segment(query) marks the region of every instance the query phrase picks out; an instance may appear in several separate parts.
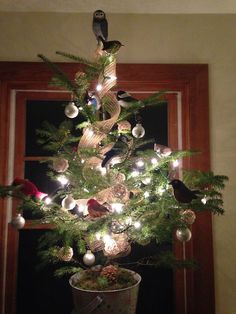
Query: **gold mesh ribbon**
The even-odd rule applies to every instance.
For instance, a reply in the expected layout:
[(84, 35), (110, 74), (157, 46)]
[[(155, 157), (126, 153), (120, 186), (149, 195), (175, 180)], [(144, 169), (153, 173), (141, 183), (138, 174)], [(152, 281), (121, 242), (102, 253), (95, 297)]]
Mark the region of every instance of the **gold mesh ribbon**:
[(102, 90), (98, 92), (99, 99), (101, 99), (106, 95), (105, 99), (102, 103), (103, 110), (107, 112), (110, 116), (110, 118), (102, 121), (98, 121), (94, 123), (88, 128), (85, 131), (79, 143), (78, 148), (95, 148), (98, 144), (109, 132), (118, 119), (120, 112), (120, 106), (117, 101), (115, 95), (109, 91), (116, 83), (116, 61), (113, 57), (113, 59), (105, 68), (103, 73), (99, 76), (98, 80), (98, 84), (101, 84)]

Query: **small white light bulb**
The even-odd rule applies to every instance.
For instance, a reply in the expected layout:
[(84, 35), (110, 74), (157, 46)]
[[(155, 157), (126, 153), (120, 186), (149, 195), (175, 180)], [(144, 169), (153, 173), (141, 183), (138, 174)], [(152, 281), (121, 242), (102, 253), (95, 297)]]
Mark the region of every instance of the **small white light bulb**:
[(99, 232), (98, 231), (95, 235), (96, 239), (99, 241), (101, 238), (101, 233)]
[(96, 88), (97, 91), (101, 91), (102, 89), (102, 85), (100, 84), (99, 83), (96, 87)]
[(208, 199), (207, 198), (205, 195), (201, 200), (201, 202), (205, 205), (206, 204)]
[(159, 187), (158, 189), (158, 193), (159, 195), (163, 195), (163, 194), (165, 191), (164, 187)]
[(143, 184), (147, 185), (151, 183), (151, 178), (149, 177), (144, 178), (142, 180)]
[(131, 217), (127, 217), (125, 221), (126, 225), (131, 225), (132, 223), (132, 218)]
[(44, 201), (46, 205), (49, 205), (52, 201), (50, 197), (46, 197)]
[(172, 164), (174, 168), (177, 168), (179, 165), (179, 160), (174, 160)]
[(134, 224), (134, 226), (136, 229), (140, 229), (141, 228), (141, 224), (140, 221), (136, 221)]
[(142, 168), (144, 165), (144, 161), (142, 160), (138, 160), (136, 163), (137, 167)]
[(132, 177), (138, 177), (139, 175), (139, 171), (135, 170), (133, 170), (131, 174)]
[(112, 210), (119, 214), (122, 213), (124, 205), (125, 204), (119, 203), (113, 203), (112, 205), (111, 203)]
[(151, 162), (153, 165), (157, 165), (158, 163), (158, 162), (157, 158), (153, 158), (152, 157)]
[(61, 175), (57, 177), (57, 179), (62, 185), (66, 185), (69, 181), (64, 175)]

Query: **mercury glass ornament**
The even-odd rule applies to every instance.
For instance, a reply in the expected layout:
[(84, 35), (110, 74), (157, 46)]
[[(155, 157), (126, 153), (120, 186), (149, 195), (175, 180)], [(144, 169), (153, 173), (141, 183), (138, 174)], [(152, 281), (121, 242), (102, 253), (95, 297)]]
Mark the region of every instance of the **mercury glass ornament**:
[(17, 229), (21, 229), (23, 228), (25, 224), (25, 220), (23, 216), (19, 213), (20, 214), (16, 214), (18, 215), (14, 217), (11, 222), (12, 226)]
[(90, 251), (92, 250), (87, 250), (87, 251), (83, 257), (83, 261), (85, 265), (90, 266), (94, 264), (95, 262), (95, 255)]
[(145, 134), (145, 130), (142, 125), (141, 123), (137, 123), (136, 125), (132, 130), (132, 135), (136, 138), (142, 138)]
[(69, 102), (69, 104), (65, 107), (65, 111), (64, 112), (67, 117), (73, 119), (71, 118), (75, 118), (78, 115), (79, 111), (78, 107), (76, 106), (74, 102)]
[(72, 210), (76, 205), (76, 202), (71, 195), (67, 195), (62, 201), (61, 206), (62, 204), (62, 207), (68, 210)]
[(70, 247), (63, 247), (59, 249), (58, 256), (60, 259), (61, 260), (67, 262), (71, 261), (71, 260), (73, 256), (73, 249)]
[(189, 228), (185, 228), (183, 229), (177, 229), (176, 232), (176, 236), (178, 240), (182, 242), (186, 242), (190, 240), (192, 235), (192, 234)]
[(196, 214), (190, 209), (188, 209), (186, 210), (181, 213), (181, 217), (183, 221), (190, 225), (192, 225), (194, 222), (196, 218)]

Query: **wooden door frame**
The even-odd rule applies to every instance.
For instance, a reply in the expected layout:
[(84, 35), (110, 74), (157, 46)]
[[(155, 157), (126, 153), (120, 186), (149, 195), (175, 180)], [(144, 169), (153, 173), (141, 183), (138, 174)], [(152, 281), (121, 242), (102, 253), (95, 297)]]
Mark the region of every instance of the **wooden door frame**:
[[(187, 159), (184, 164), (185, 168), (195, 168), (206, 171), (210, 169), (209, 134), (208, 91), (208, 66), (204, 64), (121, 64), (117, 65), (118, 88), (134, 91), (143, 90), (153, 91), (164, 90), (180, 92), (182, 99), (182, 149), (197, 149), (203, 153), (196, 157)], [(214, 289), (214, 279), (211, 213), (199, 213), (192, 229), (193, 236), (192, 240), (184, 245), (176, 243), (175, 248), (176, 256), (180, 257), (184, 255), (188, 258), (195, 258), (200, 266), (195, 270), (177, 271), (175, 278), (176, 314), (199, 314), (206, 313), (215, 314)], [(8, 184), (8, 143), (9, 135), (11, 94), (15, 90), (53, 90), (47, 86), (53, 73), (42, 63), (0, 62), (0, 141), (1, 145), (0, 154), (0, 184)], [(3, 293), (5, 284), (4, 269), (6, 265), (5, 257), (7, 242), (10, 249), (16, 247), (16, 232), (7, 226), (6, 200), (0, 199), (0, 290), (2, 294), (0, 299), (1, 313), (14, 314), (14, 307), (8, 308), (7, 313), (3, 308)], [(60, 67), (73, 79), (75, 73), (82, 69), (80, 65), (71, 63), (61, 63)], [(11, 296), (13, 284), (8, 282), (6, 286), (6, 307), (15, 300)], [(6, 269), (12, 280), (16, 274), (16, 270), (11, 268)]]

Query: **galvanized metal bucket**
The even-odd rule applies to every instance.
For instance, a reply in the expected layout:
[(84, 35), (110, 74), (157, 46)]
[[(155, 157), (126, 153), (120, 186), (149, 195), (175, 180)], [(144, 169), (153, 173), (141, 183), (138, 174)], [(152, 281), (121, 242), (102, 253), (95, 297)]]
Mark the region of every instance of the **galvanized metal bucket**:
[(73, 314), (136, 314), (136, 306), (137, 302), (139, 285), (142, 277), (138, 274), (130, 270), (126, 270), (132, 273), (137, 282), (136, 284), (130, 287), (122, 289), (116, 290), (97, 291), (91, 290), (84, 290), (75, 286), (82, 273), (77, 273), (70, 278), (69, 282), (72, 288), (73, 297), (74, 303), (74, 309), (72, 313)]

